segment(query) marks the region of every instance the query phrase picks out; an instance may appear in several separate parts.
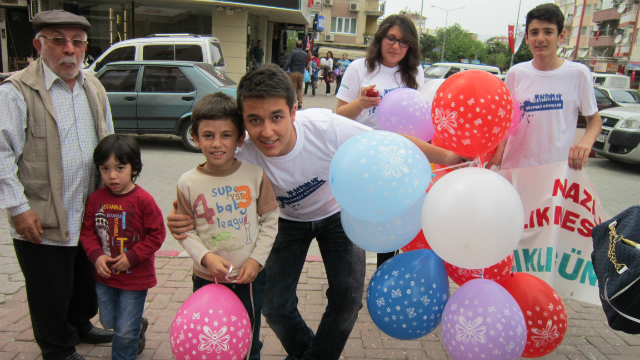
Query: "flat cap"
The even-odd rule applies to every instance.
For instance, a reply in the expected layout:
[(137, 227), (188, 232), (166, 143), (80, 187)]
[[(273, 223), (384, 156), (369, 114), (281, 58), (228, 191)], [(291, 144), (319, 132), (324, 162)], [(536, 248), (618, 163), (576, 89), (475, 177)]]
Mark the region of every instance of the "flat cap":
[(46, 27), (71, 26), (78, 26), (82, 28), (86, 31), (90, 31), (91, 25), (86, 18), (63, 10), (51, 10), (49, 11), (39, 12), (34, 17), (33, 22), (33, 26), (36, 33)]

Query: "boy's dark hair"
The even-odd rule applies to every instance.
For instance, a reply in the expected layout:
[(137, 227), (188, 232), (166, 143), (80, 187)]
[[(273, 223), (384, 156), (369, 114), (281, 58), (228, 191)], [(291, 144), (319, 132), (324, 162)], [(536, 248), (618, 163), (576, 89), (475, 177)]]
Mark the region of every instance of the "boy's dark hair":
[(230, 96), (221, 92), (217, 92), (217, 93), (206, 95), (197, 102), (192, 112), (191, 119), (191, 130), (192, 134), (198, 135), (199, 125), (204, 120), (230, 120), (236, 127), (238, 131), (238, 137), (242, 136), (245, 130), (243, 120), (239, 115), (236, 100)]
[(539, 5), (528, 12), (526, 18), (526, 23), (525, 34), (528, 34), (528, 28), (530, 23), (534, 20), (541, 20), (549, 22), (556, 25), (558, 32), (558, 36), (562, 32), (565, 18), (559, 6), (553, 3), (548, 3)]
[(112, 154), (118, 162), (123, 165), (130, 164), (132, 169), (132, 182), (135, 182), (142, 169), (141, 153), (138, 143), (132, 136), (123, 134), (112, 134), (105, 137), (99, 142), (94, 151), (93, 157), (93, 161), (97, 169), (108, 161)]
[(274, 64), (270, 63), (259, 67), (249, 72), (242, 77), (237, 87), (237, 104), (239, 112), (243, 113), (243, 101), (252, 98), (262, 99), (275, 98), (281, 98), (285, 100), (290, 112), (292, 111), (295, 99), (295, 94), (294, 87), (290, 79), (287, 75), (281, 68)]

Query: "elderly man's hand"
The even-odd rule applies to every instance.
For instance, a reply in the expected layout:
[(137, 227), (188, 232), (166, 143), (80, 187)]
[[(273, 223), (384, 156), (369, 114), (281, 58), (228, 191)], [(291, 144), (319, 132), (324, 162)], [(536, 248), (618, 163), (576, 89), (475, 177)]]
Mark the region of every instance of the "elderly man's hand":
[(34, 210), (30, 209), (30, 210), (12, 217), (13, 224), (16, 231), (21, 237), (30, 242), (39, 244), (43, 242), (43, 241), (40, 235), (43, 233), (41, 222), (39, 217)]

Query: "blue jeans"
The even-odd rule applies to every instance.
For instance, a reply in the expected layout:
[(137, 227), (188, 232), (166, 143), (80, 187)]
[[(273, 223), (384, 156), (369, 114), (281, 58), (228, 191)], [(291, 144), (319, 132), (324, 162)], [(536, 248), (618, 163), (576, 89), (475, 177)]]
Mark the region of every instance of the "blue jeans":
[[(267, 275), (266, 268), (259, 273), (253, 283), (253, 310), (252, 308), (251, 293), (249, 284), (220, 284), (227, 287), (235, 293), (243, 304), (249, 315), (252, 324), (253, 336), (249, 360), (259, 360), (261, 351), (263, 344), (259, 339), (260, 335), (261, 320), (261, 316), (265, 295), (265, 289)], [(192, 274), (193, 288), (193, 293), (202, 287), (213, 283), (212, 282), (201, 278)]]
[(144, 309), (145, 301), (147, 294), (147, 290), (133, 291), (119, 289), (108, 286), (96, 281), (96, 290), (98, 301), (100, 321), (105, 329), (115, 329), (112, 346), (112, 360), (134, 360), (137, 355), (140, 340), (141, 320)]
[[(324, 219), (310, 222), (298, 222), (280, 218), (278, 234), (267, 262), (267, 292), (263, 311), (267, 322), (279, 339), (289, 355), (297, 359), (312, 359), (335, 360), (339, 358), (356, 321), (362, 302), (365, 273), (365, 251), (353, 244), (346, 235), (341, 224), (340, 212)], [(297, 308), (298, 300), (295, 292), (310, 244), (313, 238), (317, 240), (326, 270), (329, 286), (326, 293), (328, 304), (321, 320), (316, 334), (308, 327)]]

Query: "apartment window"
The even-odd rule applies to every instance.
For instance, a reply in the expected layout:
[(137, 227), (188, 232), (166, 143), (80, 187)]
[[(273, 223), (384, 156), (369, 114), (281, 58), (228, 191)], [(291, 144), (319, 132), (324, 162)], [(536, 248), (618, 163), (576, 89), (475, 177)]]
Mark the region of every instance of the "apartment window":
[(591, 5), (586, 5), (584, 13), (584, 15), (591, 15)]
[(582, 13), (582, 6), (584, 5), (578, 5), (576, 8), (576, 15), (581, 15)]
[(572, 31), (571, 36), (574, 37), (572, 36), (577, 36), (579, 28), (580, 27), (576, 26), (572, 28)]
[(636, 35), (636, 40), (635, 44), (638, 45), (640, 45), (640, 29), (638, 29)]
[(357, 18), (349, 18), (335, 17), (331, 17), (331, 23), (330, 32), (335, 33), (357, 34)]
[(585, 36), (587, 35), (587, 31), (588, 27), (582, 27), (581, 34), (581, 36)]

